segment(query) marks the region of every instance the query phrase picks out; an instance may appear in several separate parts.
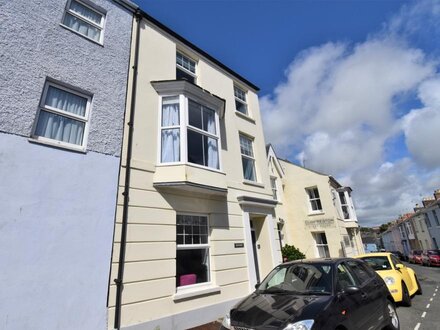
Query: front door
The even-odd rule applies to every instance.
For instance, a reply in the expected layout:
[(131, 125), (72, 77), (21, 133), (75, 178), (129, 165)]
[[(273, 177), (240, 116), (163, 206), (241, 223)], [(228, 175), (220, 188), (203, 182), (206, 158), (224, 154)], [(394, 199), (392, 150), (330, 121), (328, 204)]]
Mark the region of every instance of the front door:
[(258, 247), (256, 233), (255, 229), (253, 225), (253, 221), (251, 219), (250, 221), (251, 233), (252, 241), (252, 245), (254, 257), (255, 274), (256, 274), (257, 283), (260, 283), (259, 262), (258, 264)]

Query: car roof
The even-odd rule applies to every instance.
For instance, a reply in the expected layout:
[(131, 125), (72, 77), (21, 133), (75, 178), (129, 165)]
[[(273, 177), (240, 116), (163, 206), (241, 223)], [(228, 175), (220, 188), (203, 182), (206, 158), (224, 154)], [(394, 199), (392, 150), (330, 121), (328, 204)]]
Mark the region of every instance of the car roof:
[(347, 260), (354, 260), (354, 258), (315, 258), (311, 259), (302, 259), (286, 262), (281, 265), (300, 264), (334, 264)]
[(364, 254), (356, 256), (356, 258), (372, 257), (376, 257), (383, 256), (381, 257), (392, 255), (392, 253), (390, 252), (375, 252), (377, 253), (372, 253)]

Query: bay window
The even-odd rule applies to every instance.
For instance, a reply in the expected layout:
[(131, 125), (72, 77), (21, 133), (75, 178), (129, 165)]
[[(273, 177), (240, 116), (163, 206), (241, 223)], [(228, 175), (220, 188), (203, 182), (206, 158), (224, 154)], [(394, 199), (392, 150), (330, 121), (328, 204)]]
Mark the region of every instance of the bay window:
[(162, 97), (161, 112), (160, 163), (190, 163), (217, 170), (220, 170), (219, 151), (220, 145), (218, 115), (216, 111), (198, 101), (196, 101), (185, 95), (179, 95)]

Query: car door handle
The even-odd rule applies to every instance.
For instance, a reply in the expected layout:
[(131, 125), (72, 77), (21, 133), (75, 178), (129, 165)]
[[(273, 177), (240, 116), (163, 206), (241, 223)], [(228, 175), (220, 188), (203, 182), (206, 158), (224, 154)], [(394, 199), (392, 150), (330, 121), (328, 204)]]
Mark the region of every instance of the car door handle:
[(367, 293), (363, 292), (361, 292), (361, 298), (365, 300), (365, 298), (366, 300), (368, 296)]

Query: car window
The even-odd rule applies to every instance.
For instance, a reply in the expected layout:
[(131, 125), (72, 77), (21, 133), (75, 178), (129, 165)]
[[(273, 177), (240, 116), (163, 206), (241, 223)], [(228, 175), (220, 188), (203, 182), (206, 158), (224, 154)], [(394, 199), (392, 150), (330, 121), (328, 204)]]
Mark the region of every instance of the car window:
[(313, 294), (330, 294), (332, 291), (332, 274), (330, 265), (320, 264), (296, 263), (289, 265), (275, 268), (266, 278), (259, 287), (260, 292), (276, 294), (279, 293), (290, 293)]
[(385, 256), (370, 256), (368, 257), (363, 257), (359, 259), (361, 259), (367, 263), (371, 268), (377, 271), (384, 270), (390, 270), (392, 269), (389, 261), (387, 257)]
[(347, 264), (353, 272), (355, 276), (355, 280), (357, 280), (357, 285), (361, 286), (363, 285), (370, 280), (372, 276), (371, 276), (366, 268), (366, 266), (361, 263), (357, 261), (347, 261)]
[(395, 257), (391, 255), (392, 264), (393, 262), (395, 269), (397, 264), (401, 264), (401, 262)]
[(356, 284), (352, 274), (350, 272), (347, 266), (342, 263), (338, 265), (337, 270), (337, 274), (336, 278), (337, 282), (337, 289), (338, 291), (342, 291), (348, 287), (351, 286), (355, 286)]

